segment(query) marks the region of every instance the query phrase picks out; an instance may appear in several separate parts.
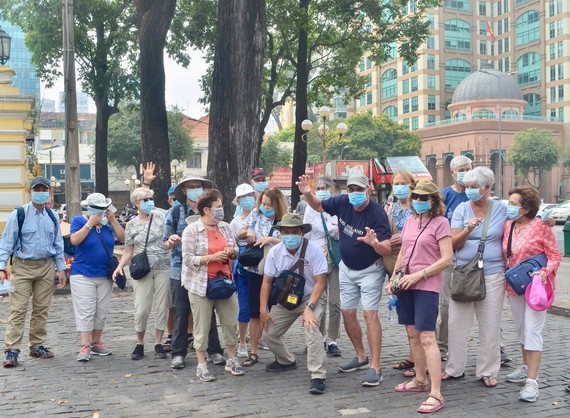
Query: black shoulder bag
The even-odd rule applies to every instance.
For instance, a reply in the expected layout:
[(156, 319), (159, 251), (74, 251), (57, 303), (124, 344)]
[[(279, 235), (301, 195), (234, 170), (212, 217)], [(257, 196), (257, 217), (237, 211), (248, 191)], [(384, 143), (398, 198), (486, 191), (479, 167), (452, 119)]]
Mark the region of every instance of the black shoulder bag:
[(138, 280), (143, 278), (150, 273), (151, 269), (147, 254), (147, 248), (150, 231), (153, 219), (153, 215), (151, 213), (150, 217), (143, 251), (136, 255), (132, 257), (129, 269), (130, 270), (130, 274), (133, 280)]
[[(114, 272), (119, 264), (118, 258), (111, 254), (105, 245), (100, 235), (100, 230), (96, 230), (96, 234), (98, 237), (108, 257), (108, 265), (107, 278), (111, 280)], [(125, 275), (117, 274), (115, 278), (115, 282), (120, 289), (124, 289), (126, 286), (126, 279)]]
[[(305, 279), (304, 276), (304, 265), (305, 255), (308, 244), (307, 240), (303, 239), (300, 256), (297, 262), (288, 270), (284, 270), (274, 279), (270, 293), (269, 302), (269, 306), (279, 304), (289, 310), (295, 310), (300, 304), (304, 296)], [(294, 273), (296, 269), (299, 273)]]

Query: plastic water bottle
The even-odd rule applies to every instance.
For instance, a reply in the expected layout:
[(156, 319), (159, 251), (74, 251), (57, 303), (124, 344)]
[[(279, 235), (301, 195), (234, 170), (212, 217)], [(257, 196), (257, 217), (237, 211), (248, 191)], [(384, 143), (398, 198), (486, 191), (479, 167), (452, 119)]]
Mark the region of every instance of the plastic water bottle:
[(0, 285), (0, 295), (6, 295), (14, 291), (15, 291), (15, 287), (11, 284), (9, 280), (3, 280), (5, 281), (1, 284)]
[(388, 312), (387, 319), (390, 320), (392, 319), (392, 315), (393, 311), (397, 308), (398, 303), (398, 299), (397, 296), (393, 295), (389, 295), (388, 302)]

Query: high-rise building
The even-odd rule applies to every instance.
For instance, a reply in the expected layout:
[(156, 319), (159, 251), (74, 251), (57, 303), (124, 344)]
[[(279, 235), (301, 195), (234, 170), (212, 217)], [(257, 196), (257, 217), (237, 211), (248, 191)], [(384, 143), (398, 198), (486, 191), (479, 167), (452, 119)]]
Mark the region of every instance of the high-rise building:
[[(431, 23), (431, 33), (419, 51), (421, 57), (412, 65), (408, 65), (397, 55), (397, 45), (393, 45), (391, 59), (378, 67), (365, 55), (360, 62), (360, 74), (369, 77), (365, 93), (348, 107), (349, 113), (370, 111), (375, 114), (385, 113), (394, 120), (415, 130), (453, 117), (448, 109), (454, 90), (462, 80), (488, 62), (496, 69), (508, 74), (516, 80), (528, 104), (523, 115), (556, 118), (570, 127), (570, 2), (566, 0), (493, 0), (489, 1), (445, 0), (442, 6), (428, 10), (428, 18)], [(410, 1), (408, 12), (413, 10), (415, 1)]]
[(12, 38), (11, 43), (11, 49), (10, 58), (7, 64), (14, 69), (16, 75), (12, 80), (14, 86), (20, 89), (21, 96), (33, 96), (37, 107), (40, 103), (40, 79), (36, 73), (36, 69), (31, 60), (32, 54), (26, 47), (24, 43), (24, 34), (21, 28), (13, 25), (6, 21), (0, 20), (0, 27)]

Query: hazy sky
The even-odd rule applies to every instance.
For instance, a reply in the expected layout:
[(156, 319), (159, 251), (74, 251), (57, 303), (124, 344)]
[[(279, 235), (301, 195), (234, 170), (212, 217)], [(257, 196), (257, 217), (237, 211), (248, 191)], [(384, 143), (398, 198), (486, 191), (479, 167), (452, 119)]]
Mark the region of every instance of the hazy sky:
[[(198, 51), (190, 51), (192, 59), (188, 68), (184, 68), (165, 56), (166, 88), (166, 102), (167, 106), (177, 105), (184, 110), (185, 115), (195, 118), (199, 118), (205, 114), (204, 106), (197, 101), (202, 95), (199, 81), (202, 76), (206, 72), (207, 66), (203, 59), (202, 54)], [(60, 80), (52, 89), (45, 89), (42, 84), (43, 97), (58, 102), (59, 92), (63, 90), (63, 80)], [(95, 107), (92, 102), (89, 109), (95, 113)], [(80, 82), (76, 87), (80, 90)]]

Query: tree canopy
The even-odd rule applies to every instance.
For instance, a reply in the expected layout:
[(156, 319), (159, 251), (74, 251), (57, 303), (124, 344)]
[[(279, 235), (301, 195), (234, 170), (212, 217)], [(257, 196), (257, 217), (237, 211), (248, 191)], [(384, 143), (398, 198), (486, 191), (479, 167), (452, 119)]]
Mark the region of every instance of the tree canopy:
[(281, 142), (274, 136), (270, 136), (263, 141), (260, 158), (260, 166), (263, 167), (266, 172), (270, 172), (276, 168), (281, 167), (289, 167), (292, 159), (292, 150), (283, 149), (280, 145)]
[(553, 136), (552, 131), (544, 129), (535, 128), (531, 128), (526, 130), (518, 132), (514, 138), (514, 144), (510, 151), (510, 155), (509, 160), (514, 164), (517, 174), (525, 177), (532, 186), (539, 188), (542, 174), (546, 171), (550, 171), (555, 164), (558, 163), (560, 156), (560, 149)]

